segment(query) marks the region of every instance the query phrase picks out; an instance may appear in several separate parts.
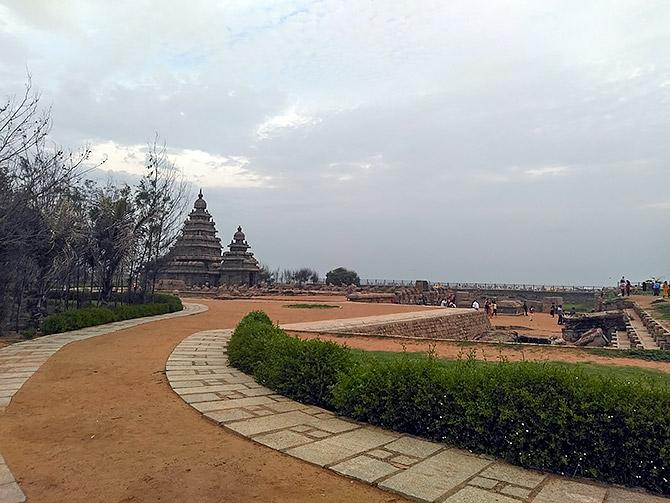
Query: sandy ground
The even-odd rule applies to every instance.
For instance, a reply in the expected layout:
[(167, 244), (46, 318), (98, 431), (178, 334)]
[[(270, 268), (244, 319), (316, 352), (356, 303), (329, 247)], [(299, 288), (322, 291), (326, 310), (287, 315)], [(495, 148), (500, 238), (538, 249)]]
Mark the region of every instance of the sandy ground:
[(531, 316), (505, 316), (501, 315), (495, 316), (490, 319), (492, 325), (496, 327), (506, 327), (510, 326), (519, 333), (545, 337), (561, 335), (561, 326), (557, 324), (557, 317), (552, 317), (547, 313), (535, 313)]
[(59, 351), (22, 387), (0, 419), (0, 450), (30, 500), (36, 502), (120, 501), (205, 502), (223, 501), (308, 502), (363, 501), (367, 502), (404, 501), (399, 497), (347, 479), (243, 439), (204, 419), (171, 391), (164, 374), (164, 364), (173, 349), (182, 339), (200, 330), (233, 327), (247, 311), (263, 308), (275, 321), (292, 322), (361, 316), (413, 310), (407, 306), (344, 304), (341, 309), (318, 310), (287, 309), (284, 302), (209, 301), (197, 300), (210, 306), (209, 313), (157, 322), (71, 344)]
[[(363, 501), (367, 502), (404, 501), (399, 497), (347, 479), (245, 440), (204, 419), (171, 391), (164, 375), (164, 364), (173, 349), (184, 337), (201, 330), (233, 327), (242, 316), (251, 310), (264, 309), (274, 321), (285, 323), (354, 317), (426, 309), (416, 306), (339, 303), (339, 309), (316, 310), (290, 309), (284, 306), (299, 299), (290, 301), (231, 301), (197, 300), (210, 306), (210, 311), (199, 315), (157, 322), (71, 344), (57, 353), (24, 385), (0, 419), (0, 450), (31, 501), (39, 502), (114, 501), (191, 501), (195, 502), (236, 501), (308, 502)], [(664, 369), (669, 365), (636, 360), (590, 357), (571, 350), (550, 348), (500, 349), (496, 346), (483, 346), (487, 358), (495, 359), (501, 352), (510, 359), (550, 357), (567, 361), (586, 361)], [(400, 341), (366, 337), (338, 338), (351, 346), (379, 350), (403, 350)], [(437, 343), (438, 354), (456, 357), (462, 350), (457, 343)], [(427, 350), (427, 343), (406, 343), (408, 351)]]

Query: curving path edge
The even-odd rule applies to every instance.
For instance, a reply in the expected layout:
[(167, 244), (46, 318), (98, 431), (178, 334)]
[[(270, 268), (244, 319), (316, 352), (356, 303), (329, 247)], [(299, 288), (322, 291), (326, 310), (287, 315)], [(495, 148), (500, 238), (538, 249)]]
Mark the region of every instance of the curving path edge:
[[(50, 357), (67, 344), (156, 321), (192, 315), (208, 311), (208, 306), (201, 304), (184, 303), (184, 310), (177, 312), (110, 323), (63, 333), (49, 335), (13, 344), (0, 349), (0, 415), (4, 411), (21, 387)], [(21, 503), (26, 501), (25, 495), (15, 479), (1, 454), (2, 445), (0, 441), (0, 503)]]
[(490, 457), (478, 455), (404, 434), (389, 431), (337, 416), (333, 412), (294, 401), (258, 384), (253, 378), (228, 365), (226, 349), (232, 330), (207, 330), (188, 336), (176, 347), (166, 363), (166, 374), (171, 387), (182, 399), (207, 418), (242, 436), (291, 456), (422, 502), (455, 503), (478, 502), (517, 503), (521, 502), (544, 503), (669, 503), (668, 499), (633, 490), (527, 470), (500, 462)]

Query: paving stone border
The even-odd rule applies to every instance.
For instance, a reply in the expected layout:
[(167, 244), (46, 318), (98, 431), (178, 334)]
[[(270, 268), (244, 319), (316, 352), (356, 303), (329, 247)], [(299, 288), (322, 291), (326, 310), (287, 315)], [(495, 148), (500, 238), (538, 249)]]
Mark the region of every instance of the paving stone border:
[(253, 378), (229, 366), (226, 351), (232, 330), (210, 330), (193, 334), (177, 346), (166, 363), (166, 374), (171, 387), (181, 398), (208, 419), (242, 436), (291, 456), (420, 502), (457, 503), (478, 502), (517, 503), (521, 502), (546, 503), (669, 503), (670, 499), (654, 496), (643, 492), (531, 471), (503, 463), (494, 459), (400, 433), (385, 430), (338, 416), (327, 410), (294, 401), (258, 384)]
[[(185, 303), (182, 311), (147, 317), (133, 319), (85, 328), (68, 332), (48, 335), (34, 339), (13, 344), (0, 349), (0, 415), (4, 411), (23, 384), (56, 352), (69, 343), (79, 341), (156, 321), (192, 315), (208, 311), (208, 306), (201, 304)], [(0, 456), (0, 503), (20, 503), (26, 501), (26, 498), (1, 455)]]

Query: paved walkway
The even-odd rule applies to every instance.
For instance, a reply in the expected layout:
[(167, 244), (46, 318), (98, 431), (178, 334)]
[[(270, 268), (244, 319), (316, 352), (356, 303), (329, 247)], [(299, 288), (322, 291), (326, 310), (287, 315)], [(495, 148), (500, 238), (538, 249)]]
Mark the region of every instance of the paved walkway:
[[(182, 311), (173, 313), (116, 322), (59, 334), (54, 334), (27, 341), (16, 343), (0, 349), (0, 414), (4, 412), (11, 400), (25, 382), (55, 353), (60, 349), (71, 342), (79, 341), (151, 322), (196, 314), (208, 310), (207, 306), (200, 304), (185, 304)], [(0, 454), (0, 503), (17, 503), (25, 501), (25, 497), (10, 471)], [(0, 439), (0, 453), (2, 445)]]
[(292, 456), (393, 492), (424, 502), (473, 503), (530, 503), (666, 503), (670, 500), (635, 491), (521, 469), (492, 459), (399, 433), (384, 430), (337, 416), (330, 411), (296, 402), (259, 385), (251, 377), (227, 365), (226, 347), (232, 330), (211, 330), (194, 334), (178, 345), (167, 361), (166, 373), (171, 386), (178, 395), (207, 418), (243, 436)]

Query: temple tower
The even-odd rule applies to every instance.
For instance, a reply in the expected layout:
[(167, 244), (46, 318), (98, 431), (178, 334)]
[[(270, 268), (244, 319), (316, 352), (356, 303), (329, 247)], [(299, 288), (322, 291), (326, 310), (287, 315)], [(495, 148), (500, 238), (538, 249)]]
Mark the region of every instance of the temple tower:
[(237, 231), (228, 247), (229, 251), (224, 252), (221, 267), (220, 285), (243, 285), (252, 286), (258, 283), (260, 268), (252, 253), (248, 251), (250, 247), (246, 241), (242, 228), (238, 227)]
[(207, 204), (203, 197), (201, 189), (193, 208), (185, 222), (181, 233), (167, 257), (168, 263), (159, 276), (161, 280), (183, 281), (186, 286), (203, 285), (218, 286), (220, 270), (222, 248), (220, 240), (216, 235), (215, 223), (207, 209)]

